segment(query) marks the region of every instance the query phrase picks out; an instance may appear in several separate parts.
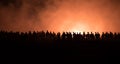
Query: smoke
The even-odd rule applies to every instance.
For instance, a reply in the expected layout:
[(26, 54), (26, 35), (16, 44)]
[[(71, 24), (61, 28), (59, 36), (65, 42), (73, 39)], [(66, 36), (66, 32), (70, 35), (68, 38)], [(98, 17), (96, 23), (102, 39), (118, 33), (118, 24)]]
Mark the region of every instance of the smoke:
[(39, 31), (43, 30), (46, 31), (46, 30), (58, 32), (67, 31), (89, 31), (96, 32), (94, 31), (103, 32), (110, 31), (114, 32), (118, 32), (120, 31), (119, 27), (120, 21), (119, 23), (120, 11), (120, 1), (118, 0), (0, 0), (0, 30), (15, 31), (20, 31), (24, 32), (29, 31)]

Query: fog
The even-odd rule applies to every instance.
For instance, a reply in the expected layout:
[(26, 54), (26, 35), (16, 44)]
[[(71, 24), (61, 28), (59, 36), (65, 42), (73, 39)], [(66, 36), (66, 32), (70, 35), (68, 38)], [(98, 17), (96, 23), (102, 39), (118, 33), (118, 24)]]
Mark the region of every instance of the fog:
[(119, 22), (120, 16), (120, 1), (118, 0), (0, 0), (0, 30), (13, 31), (18, 31), (22, 32), (31, 31), (39, 31), (43, 30), (45, 31), (47, 30), (57, 32), (69, 31), (80, 32), (84, 32), (82, 31), (89, 32), (110, 32), (108, 31), (115, 32), (120, 32), (120, 28), (119, 30), (120, 24), (120, 20)]

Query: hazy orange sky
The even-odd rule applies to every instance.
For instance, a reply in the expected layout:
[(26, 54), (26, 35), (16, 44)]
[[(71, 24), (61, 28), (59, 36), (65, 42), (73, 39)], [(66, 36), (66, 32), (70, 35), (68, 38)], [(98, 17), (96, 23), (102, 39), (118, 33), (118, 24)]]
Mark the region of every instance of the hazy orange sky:
[(120, 0), (0, 0), (0, 30), (15, 31), (20, 31), (24, 32), (29, 31), (39, 31), (43, 30), (46, 31), (46, 30), (58, 32), (67, 31), (72, 31), (79, 32), (77, 31), (84, 32), (82, 31), (91, 32), (104, 32), (109, 31), (116, 32), (120, 32), (120, 28), (119, 30), (120, 24)]

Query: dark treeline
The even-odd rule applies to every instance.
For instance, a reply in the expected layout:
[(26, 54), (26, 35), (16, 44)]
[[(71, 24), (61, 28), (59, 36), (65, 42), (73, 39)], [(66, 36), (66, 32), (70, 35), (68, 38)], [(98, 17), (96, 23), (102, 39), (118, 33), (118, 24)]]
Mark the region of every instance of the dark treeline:
[[(43, 59), (40, 61), (46, 60), (44, 61), (48, 61), (50, 60), (51, 62), (58, 61), (58, 62), (67, 61), (69, 62), (74, 60), (75, 61), (79, 61), (85, 63), (89, 62), (90, 63), (99, 63), (106, 62), (104, 63), (112, 62), (111, 60), (117, 60), (115, 62), (118, 60), (114, 58), (118, 57), (117, 58), (120, 56), (119, 50), (120, 52), (120, 33), (104, 32), (101, 34), (97, 32), (94, 33), (90, 32), (91, 33), (87, 32), (88, 33), (83, 32), (83, 34), (79, 33), (75, 33), (67, 32), (59, 33), (61, 32), (56, 33), (47, 31), (46, 32), (42, 31), (38, 32), (33, 31), (35, 32), (14, 32), (0, 31), (0, 44), (2, 56), (3, 56), (2, 59), (9, 60), (11, 59), (13, 62), (19, 60), (24, 60), (28, 59), (32, 61), (33, 60), (39, 60), (36, 58)], [(28, 62), (30, 62), (29, 60)], [(20, 59), (21, 58), (23, 59)]]

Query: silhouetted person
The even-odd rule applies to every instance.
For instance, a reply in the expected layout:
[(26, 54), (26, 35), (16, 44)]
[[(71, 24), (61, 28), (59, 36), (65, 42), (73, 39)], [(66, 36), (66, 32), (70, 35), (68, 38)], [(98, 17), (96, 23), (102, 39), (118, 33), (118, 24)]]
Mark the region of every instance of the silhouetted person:
[(100, 38), (100, 34), (97, 32), (95, 32), (95, 37), (98, 41)]
[(65, 40), (66, 39), (66, 35), (64, 31), (62, 34), (62, 40)]
[(61, 39), (61, 35), (59, 31), (57, 34), (57, 35), (56, 39), (59, 40)]

